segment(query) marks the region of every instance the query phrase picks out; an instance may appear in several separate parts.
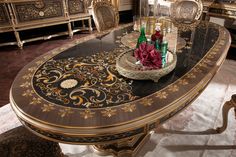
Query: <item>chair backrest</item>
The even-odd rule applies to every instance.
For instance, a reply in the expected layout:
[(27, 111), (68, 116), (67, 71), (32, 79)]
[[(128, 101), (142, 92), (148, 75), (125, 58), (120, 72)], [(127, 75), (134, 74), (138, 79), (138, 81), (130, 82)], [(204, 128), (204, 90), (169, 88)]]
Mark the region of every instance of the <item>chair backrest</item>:
[(201, 15), (203, 10), (203, 6), (201, 0), (177, 0), (171, 7), (171, 18), (175, 20), (177, 22), (186, 24), (191, 23), (192, 23), (200, 18)]
[(95, 24), (97, 29), (99, 32), (105, 30), (118, 26), (119, 22), (119, 14), (117, 10), (109, 1), (110, 0), (93, 0), (92, 5), (92, 13), (94, 21)]

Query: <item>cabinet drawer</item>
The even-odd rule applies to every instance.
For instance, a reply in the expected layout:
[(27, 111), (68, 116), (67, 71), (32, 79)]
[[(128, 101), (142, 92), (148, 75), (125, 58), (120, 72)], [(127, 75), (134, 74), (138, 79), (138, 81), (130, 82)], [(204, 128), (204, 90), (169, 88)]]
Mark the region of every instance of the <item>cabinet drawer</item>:
[(57, 17), (61, 17), (64, 16), (63, 0), (43, 0), (41, 1), (31, 2), (27, 2), (13, 3), (14, 12), (15, 12), (17, 19), (18, 22), (25, 22), (43, 19), (53, 18)]
[(85, 13), (85, 8), (84, 1), (82, 0), (68, 0), (68, 6), (69, 14), (72, 15), (80, 13)]
[(6, 8), (5, 4), (1, 3), (0, 4), (0, 27), (4, 26), (8, 26), (10, 24), (9, 15), (6, 9)]

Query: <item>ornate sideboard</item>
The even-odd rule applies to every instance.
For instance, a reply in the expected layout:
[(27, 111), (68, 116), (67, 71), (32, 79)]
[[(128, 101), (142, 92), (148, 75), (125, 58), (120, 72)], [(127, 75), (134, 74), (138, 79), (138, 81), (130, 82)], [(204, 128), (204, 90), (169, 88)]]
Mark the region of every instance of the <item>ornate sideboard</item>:
[[(9, 45), (18, 45), (18, 47), (22, 48), (24, 43), (39, 40), (44, 40), (48, 39), (62, 35), (69, 35), (71, 38), (73, 35), (73, 33), (82, 30), (87, 30), (92, 31), (91, 21), (91, 17), (87, 10), (87, 6), (84, 0), (0, 0), (0, 33), (9, 32), (13, 32), (15, 36), (16, 41), (10, 42), (0, 43), (0, 46)], [(61, 24), (67, 24), (67, 31), (57, 33), (53, 34), (47, 35), (21, 40), (21, 37), (19, 33), (21, 31), (37, 28), (39, 28), (56, 25), (60, 25)], [(82, 21), (82, 27), (75, 29), (71, 26), (73, 21)], [(84, 20), (88, 20), (88, 26), (85, 26)]]

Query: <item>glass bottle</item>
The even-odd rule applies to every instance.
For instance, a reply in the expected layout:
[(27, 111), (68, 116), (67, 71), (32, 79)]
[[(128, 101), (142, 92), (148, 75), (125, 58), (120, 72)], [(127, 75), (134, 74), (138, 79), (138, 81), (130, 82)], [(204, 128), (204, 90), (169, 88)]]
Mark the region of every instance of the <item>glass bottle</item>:
[(156, 23), (156, 27), (155, 30), (156, 30), (154, 34), (152, 34), (151, 38), (154, 43), (157, 39), (159, 40), (159, 44), (161, 44), (163, 40), (163, 36), (161, 32), (161, 24), (160, 23)]
[(164, 40), (161, 45), (161, 49), (162, 59), (162, 68), (166, 66), (167, 62), (166, 57), (167, 57), (168, 43), (166, 40)]
[(160, 51), (161, 49), (159, 40), (158, 38), (155, 42), (155, 48)]
[(139, 37), (137, 43), (136, 47), (138, 48), (141, 43), (146, 42), (147, 42), (147, 39), (145, 35), (145, 27), (142, 26), (141, 28), (141, 32)]

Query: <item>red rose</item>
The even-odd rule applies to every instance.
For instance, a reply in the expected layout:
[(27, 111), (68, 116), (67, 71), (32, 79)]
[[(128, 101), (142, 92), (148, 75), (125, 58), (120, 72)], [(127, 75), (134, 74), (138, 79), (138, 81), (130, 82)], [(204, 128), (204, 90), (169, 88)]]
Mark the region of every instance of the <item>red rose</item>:
[(161, 55), (159, 51), (155, 49), (154, 45), (143, 43), (141, 44), (140, 44), (139, 48), (136, 49), (134, 53), (135, 58), (139, 60), (142, 65), (145, 66), (145, 69), (158, 69), (162, 67), (162, 60)]

